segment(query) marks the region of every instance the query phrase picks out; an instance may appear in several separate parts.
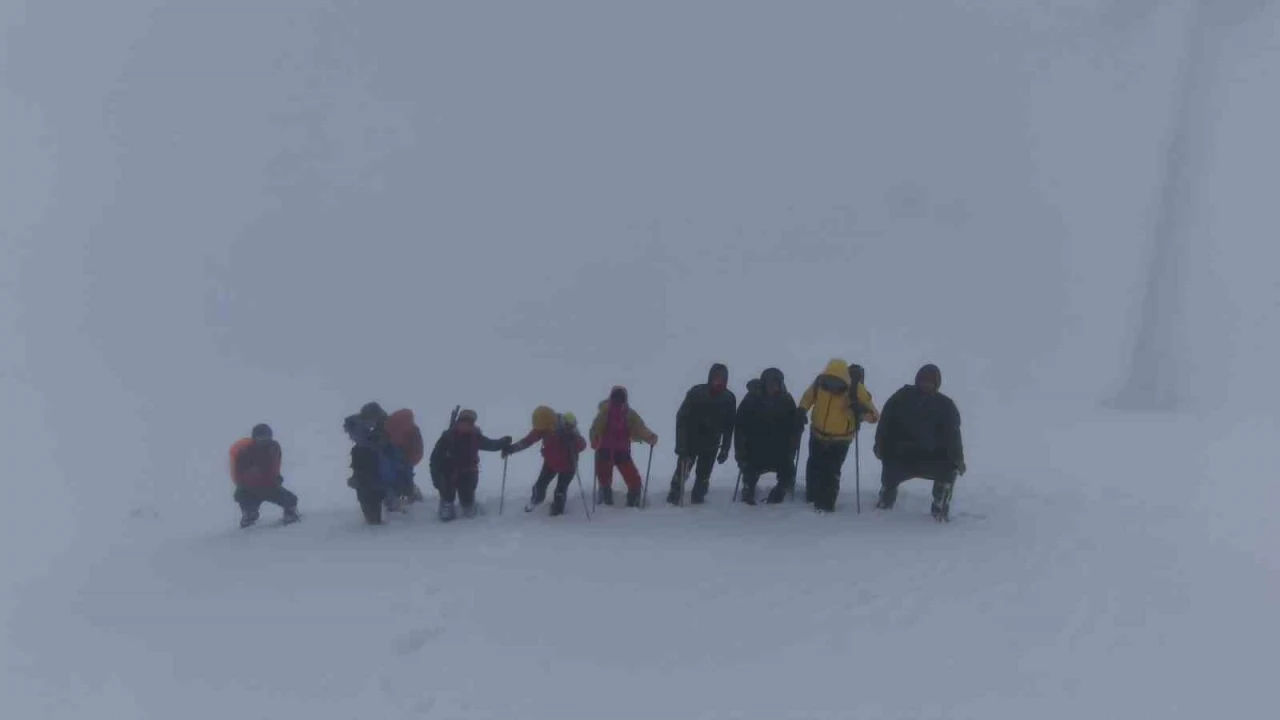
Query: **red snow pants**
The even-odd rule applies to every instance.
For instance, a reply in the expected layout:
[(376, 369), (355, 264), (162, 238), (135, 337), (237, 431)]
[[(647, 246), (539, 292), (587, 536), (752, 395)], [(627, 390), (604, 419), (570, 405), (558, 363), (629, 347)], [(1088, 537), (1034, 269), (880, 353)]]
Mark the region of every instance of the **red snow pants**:
[(604, 449), (597, 449), (595, 457), (595, 465), (597, 482), (601, 487), (608, 488), (612, 486), (613, 472), (615, 467), (619, 470), (625, 483), (629, 490), (638, 491), (642, 489), (642, 480), (629, 450), (619, 451)]

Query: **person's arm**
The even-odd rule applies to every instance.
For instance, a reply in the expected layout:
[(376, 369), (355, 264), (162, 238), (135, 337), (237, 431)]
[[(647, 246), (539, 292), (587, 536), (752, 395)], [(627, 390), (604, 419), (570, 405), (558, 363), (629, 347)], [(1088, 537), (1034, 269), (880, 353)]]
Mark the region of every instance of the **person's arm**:
[(541, 433), (538, 429), (533, 429), (521, 440), (513, 444), (504, 451), (504, 456), (514, 454), (522, 451), (526, 449), (536, 442), (541, 438)]
[(736, 396), (730, 391), (725, 389), (726, 398), (722, 398), (721, 402), (725, 404), (726, 409), (723, 413), (723, 422), (719, 458), (720, 463), (727, 460), (733, 443), (736, 421)]
[(278, 481), (282, 479), (281, 471), (282, 469), (282, 447), (278, 442), (272, 441), (270, 457), (267, 470), (269, 480), (274, 481)]
[(891, 434), (895, 416), (897, 412), (897, 407), (900, 402), (901, 389), (888, 399), (880, 415), (876, 430), (873, 451), (877, 458), (881, 458), (886, 447), (892, 440)]
[(599, 448), (600, 441), (603, 434), (605, 425), (607, 421), (607, 411), (603, 409), (599, 409), (589, 429), (590, 442), (593, 448)]
[(863, 421), (873, 424), (877, 423), (880, 417), (872, 396), (863, 384), (856, 385), (856, 396), (857, 402), (862, 411), (861, 413)]
[(451, 454), (449, 438), (450, 433), (447, 431), (440, 436), (435, 444), (429, 459), (429, 468), (432, 475), (445, 471), (447, 466), (451, 460)]
[(647, 426), (640, 415), (634, 410), (628, 409), (628, 416), (627, 420), (630, 431), (631, 437), (634, 441), (640, 441), (649, 444), (651, 447), (657, 444), (658, 438)]
[(960, 475), (964, 474), (967, 469), (965, 461), (961, 428), (961, 417), (957, 407), (954, 402), (948, 399), (948, 414), (946, 431), (947, 452), (948, 456)]
[(481, 451), (494, 452), (498, 452), (510, 447), (512, 444), (512, 439), (509, 435), (498, 439), (489, 438), (480, 432), (479, 436), (478, 447)]
[(804, 392), (797, 406), (800, 411), (808, 412), (811, 408), (816, 400), (816, 384), (811, 384)]
[(688, 391), (677, 412), (675, 433), (676, 441), (675, 451), (679, 455), (685, 454), (688, 449), (688, 434), (690, 423), (690, 417), (694, 411), (696, 388)]
[(733, 443), (735, 459), (741, 465), (745, 457), (745, 436), (748, 434), (747, 423), (749, 419), (749, 404), (753, 401), (749, 394), (743, 401), (741, 405), (736, 412), (735, 424), (733, 436)]

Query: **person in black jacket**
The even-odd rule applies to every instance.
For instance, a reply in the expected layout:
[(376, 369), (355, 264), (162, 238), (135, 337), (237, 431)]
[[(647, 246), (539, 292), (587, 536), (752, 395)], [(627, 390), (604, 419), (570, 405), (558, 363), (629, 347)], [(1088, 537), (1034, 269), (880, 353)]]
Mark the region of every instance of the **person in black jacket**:
[(749, 390), (737, 412), (734, 445), (735, 459), (742, 475), (742, 501), (749, 505), (756, 505), (756, 487), (761, 474), (775, 471), (778, 480), (765, 501), (771, 504), (781, 503), (789, 490), (794, 487), (796, 477), (795, 456), (803, 429), (797, 421), (797, 407), (793, 396), (786, 390), (783, 373), (776, 368), (769, 368), (763, 372), (757, 386), (759, 390)]
[(476, 509), (475, 503), (479, 472), (479, 451), (498, 452), (510, 449), (513, 443), (510, 435), (499, 439), (488, 439), (476, 425), (477, 416), (474, 411), (464, 409), (459, 413), (453, 426), (442, 434), (435, 445), (429, 459), (429, 466), (433, 484), (440, 493), (439, 513), (441, 520), (448, 521), (456, 518), (455, 499), (459, 501), (465, 516), (474, 516)]
[(954, 402), (940, 391), (942, 374), (936, 365), (927, 364), (917, 372), (914, 385), (905, 385), (891, 396), (884, 406), (875, 438), (874, 453), (882, 462), (882, 487), (877, 507), (881, 509), (891, 509), (896, 501), (899, 485), (912, 477), (933, 480), (932, 516), (939, 521), (948, 520), (955, 479), (966, 472), (959, 411)]
[(715, 462), (722, 464), (727, 461), (733, 438), (737, 399), (728, 388), (728, 369), (724, 364), (716, 363), (709, 370), (707, 383), (697, 385), (689, 390), (677, 413), (676, 440), (677, 468), (673, 476), (667, 502), (674, 505), (681, 503), (684, 484), (692, 470), (696, 466), (695, 480), (690, 497), (692, 504), (702, 504), (709, 487), (709, 479)]

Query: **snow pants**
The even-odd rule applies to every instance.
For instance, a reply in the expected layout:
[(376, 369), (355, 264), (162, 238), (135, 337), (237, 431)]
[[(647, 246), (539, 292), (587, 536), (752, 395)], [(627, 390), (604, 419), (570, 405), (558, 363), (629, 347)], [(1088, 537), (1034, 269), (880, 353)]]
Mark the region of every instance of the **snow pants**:
[(545, 498), (547, 490), (552, 480), (556, 479), (556, 487), (555, 491), (556, 495), (566, 494), (575, 476), (575, 471), (557, 472), (544, 464), (534, 486), (533, 497), (539, 502)]
[(478, 468), (471, 468), (453, 472), (433, 475), (433, 484), (438, 491), (442, 502), (451, 503), (458, 501), (463, 507), (469, 507), (475, 504), (479, 473)]
[(833, 511), (839, 494), (842, 468), (850, 449), (851, 442), (825, 441), (810, 437), (809, 454), (806, 467), (806, 500), (814, 505), (816, 510)]
[(671, 481), (670, 490), (673, 500), (692, 472), (695, 477), (692, 493), (696, 502), (700, 501), (707, 491), (709, 486), (709, 481), (718, 453), (717, 446), (699, 453), (680, 456)]
[(639, 492), (643, 486), (642, 480), (629, 450), (619, 450), (598, 449), (595, 456), (595, 467), (597, 483), (603, 488), (611, 488), (614, 468), (619, 470), (627, 487), (630, 492)]
[(237, 487), (234, 494), (234, 499), (243, 511), (257, 512), (264, 502), (274, 504), (286, 509), (296, 509), (298, 502), (298, 497), (280, 485), (272, 487), (253, 488), (249, 487)]
[(777, 474), (777, 482), (768, 498), (768, 502), (774, 504), (782, 502), (787, 492), (795, 486), (796, 468), (793, 456), (784, 456), (771, 462), (760, 464), (740, 464), (740, 470), (742, 474), (743, 496), (754, 498), (755, 490), (761, 476), (771, 471)]
[(887, 459), (882, 462), (880, 505), (890, 509), (896, 501), (899, 486), (908, 480), (915, 478), (925, 479), (933, 481), (933, 496), (935, 503), (944, 503), (949, 506), (951, 494), (957, 475), (956, 468), (943, 461), (917, 461), (894, 459)]

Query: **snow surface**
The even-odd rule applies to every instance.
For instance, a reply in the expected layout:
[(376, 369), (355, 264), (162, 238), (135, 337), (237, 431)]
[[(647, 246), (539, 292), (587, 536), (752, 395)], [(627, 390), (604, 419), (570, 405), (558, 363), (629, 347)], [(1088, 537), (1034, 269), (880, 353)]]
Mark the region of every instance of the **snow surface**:
[[(1280, 639), (1275, 483), (1280, 311), (1274, 168), (1280, 165), (1280, 8), (1260, 0), (587, 3), (253, 2), (121, 0), (0, 4), (0, 211), (6, 519), (0, 526), (0, 709), (5, 717), (92, 718), (889, 718), (1272, 717), (1269, 682)], [(863, 362), (879, 402), (931, 360), (963, 412), (970, 471), (957, 488), (953, 524), (930, 522), (926, 483), (910, 484), (893, 514), (870, 512), (880, 468), (862, 449), (863, 514), (855, 513), (851, 458), (838, 513), (820, 519), (799, 504), (755, 509), (729, 504), (734, 468), (718, 467), (709, 506), (602, 511), (587, 523), (578, 500), (563, 519), (519, 512), (537, 465), (536, 451), (511, 458), (505, 516), (496, 516), (502, 462), (486, 457), (482, 485), (489, 515), (443, 527), (421, 509), (383, 528), (362, 527), (346, 478), (342, 417), (369, 399), (416, 409), (430, 437), (456, 402), (476, 408), (489, 434), (522, 434), (537, 403), (585, 415), (619, 381), (660, 436), (651, 481), (660, 489), (675, 466), (669, 441), (680, 396), (717, 359), (729, 363), (734, 388), (773, 364), (799, 389), (832, 356)], [(265, 419), (284, 443), (287, 482), (302, 498), (303, 524), (239, 532), (224, 465), (228, 444)]]

